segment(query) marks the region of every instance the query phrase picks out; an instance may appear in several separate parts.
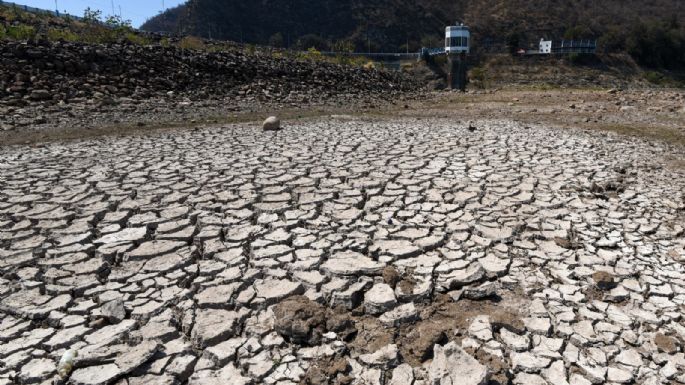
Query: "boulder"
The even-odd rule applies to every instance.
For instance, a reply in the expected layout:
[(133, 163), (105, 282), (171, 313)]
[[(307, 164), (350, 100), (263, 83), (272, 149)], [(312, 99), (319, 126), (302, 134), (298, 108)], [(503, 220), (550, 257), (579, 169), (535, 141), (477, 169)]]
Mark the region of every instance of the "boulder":
[(278, 117), (272, 116), (266, 119), (263, 123), (263, 130), (266, 131), (276, 131), (281, 129), (280, 120)]
[(106, 303), (102, 305), (101, 310), (102, 315), (108, 319), (111, 324), (115, 324), (120, 322), (126, 318), (126, 312), (123, 301), (120, 299), (116, 299)]

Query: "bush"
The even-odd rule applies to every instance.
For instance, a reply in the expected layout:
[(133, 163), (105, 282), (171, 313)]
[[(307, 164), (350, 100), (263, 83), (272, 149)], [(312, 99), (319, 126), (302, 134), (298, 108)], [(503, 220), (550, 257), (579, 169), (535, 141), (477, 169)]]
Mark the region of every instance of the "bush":
[(6, 32), (7, 37), (11, 39), (18, 40), (30, 40), (36, 37), (36, 33), (35, 29), (31, 26), (25, 25), (19, 25), (15, 26), (8, 26)]
[(299, 60), (316, 61), (320, 61), (324, 60), (322, 53), (315, 48), (311, 47), (313, 48), (309, 48), (306, 52), (299, 53), (296, 58)]
[(474, 67), (470, 72), (470, 78), (475, 87), (483, 89), (487, 88), (487, 70), (482, 67)]
[(657, 72), (653, 71), (648, 71), (643, 75), (645, 79), (651, 83), (659, 85), (664, 83), (665, 79), (663, 75)]
[(623, 31), (615, 27), (610, 27), (598, 40), (598, 50), (603, 53), (618, 52), (623, 52), (625, 49), (625, 37)]
[(101, 22), (102, 12), (103, 11), (97, 10), (93, 10), (92, 11), (90, 7), (87, 7), (84, 12), (83, 19), (86, 23), (91, 24), (97, 24)]
[(376, 69), (376, 63), (375, 63), (372, 61), (367, 61), (367, 63), (363, 65), (363, 68), (367, 70), (371, 70)]
[(335, 52), (346, 53), (350, 53), (354, 52), (354, 43), (348, 40), (339, 40), (332, 44), (332, 50)]
[(1, 40), (5, 39), (7, 35), (5, 30), (4, 26), (0, 25), (0, 40)]
[(140, 45), (147, 45), (151, 44), (151, 43), (150, 39), (142, 35), (137, 34), (132, 32), (129, 32), (125, 34), (125, 39), (131, 43), (133, 44)]
[(65, 30), (60, 29), (50, 28), (47, 33), (48, 40), (55, 41), (65, 41), (74, 42), (79, 40), (79, 36), (71, 31)]
[(201, 50), (205, 48), (205, 44), (203, 40), (197, 37), (193, 36), (186, 36), (179, 42), (178, 46), (183, 49), (196, 50)]

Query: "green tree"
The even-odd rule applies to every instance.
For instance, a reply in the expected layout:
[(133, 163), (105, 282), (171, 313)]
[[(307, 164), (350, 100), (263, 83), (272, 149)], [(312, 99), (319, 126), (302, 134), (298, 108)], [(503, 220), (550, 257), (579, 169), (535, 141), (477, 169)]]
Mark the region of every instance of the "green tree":
[(88, 23), (91, 24), (101, 23), (102, 14), (102, 11), (98, 10), (93, 10), (89, 7), (87, 7), (84, 11), (83, 20)]
[(606, 53), (613, 52), (621, 52), (625, 50), (625, 33), (617, 27), (609, 27), (605, 33), (598, 39), (598, 49), (602, 52)]

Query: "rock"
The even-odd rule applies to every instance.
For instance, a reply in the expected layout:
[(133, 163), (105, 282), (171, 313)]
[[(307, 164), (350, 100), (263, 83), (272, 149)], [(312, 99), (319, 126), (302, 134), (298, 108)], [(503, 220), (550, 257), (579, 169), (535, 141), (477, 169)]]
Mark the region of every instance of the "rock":
[(440, 321), (428, 319), (418, 322), (409, 329), (406, 338), (400, 346), (402, 350), (402, 355), (406, 362), (416, 366), (425, 361), (434, 355), (433, 349), (437, 344), (447, 343), (447, 336), (450, 326)]
[(529, 349), (530, 343), (530, 339), (525, 335), (519, 335), (512, 332), (505, 328), (500, 328), (500, 337), (503, 343), (505, 344), (515, 351), (524, 351)]
[(376, 366), (385, 368), (397, 366), (396, 365), (398, 358), (398, 348), (396, 344), (389, 344), (379, 349), (372, 353), (368, 354), (364, 354), (359, 357), (360, 361), (369, 366)]
[(321, 268), (322, 270), (331, 274), (344, 276), (353, 275), (379, 275), (384, 267), (384, 265), (373, 260), (359, 253), (352, 251), (344, 251), (332, 255), (327, 261), (322, 264)]
[(123, 301), (120, 299), (115, 299), (104, 304), (101, 308), (101, 312), (102, 316), (106, 317), (111, 324), (115, 324), (123, 321), (126, 317), (126, 312)]
[(599, 289), (603, 290), (611, 290), (616, 286), (613, 275), (604, 271), (598, 271), (592, 274), (592, 278)]
[(398, 326), (416, 321), (418, 318), (418, 312), (414, 304), (410, 302), (410, 303), (405, 304), (398, 306), (391, 310), (387, 311), (380, 316), (379, 319), (383, 324), (389, 327), (398, 327)]
[(434, 385), (451, 385), (455, 384), (466, 385), (483, 385), (487, 384), (489, 377), (488, 369), (467, 353), (454, 342), (451, 342), (444, 346), (435, 345), (434, 350), (434, 357), (428, 368), (429, 382)]
[(404, 363), (395, 368), (392, 372), (392, 377), (388, 383), (388, 385), (411, 385), (414, 381), (414, 376), (412, 367), (408, 364)]
[(115, 365), (119, 368), (120, 374), (124, 375), (129, 373), (151, 359), (160, 348), (161, 345), (155, 341), (148, 340), (134, 346), (118, 357), (114, 360)]
[(102, 365), (92, 366), (76, 369), (69, 378), (69, 384), (74, 385), (105, 385), (113, 383), (122, 373), (118, 366), (113, 363)]
[(54, 361), (49, 359), (41, 358), (39, 359), (33, 359), (22, 367), (19, 376), (22, 384), (29, 384), (42, 382), (50, 376), (55, 374), (56, 368)]
[(384, 283), (380, 283), (373, 286), (370, 290), (365, 293), (364, 300), (364, 305), (366, 312), (373, 315), (377, 315), (393, 308), (397, 303), (393, 289), (388, 285)]
[(678, 352), (678, 345), (674, 338), (665, 335), (661, 333), (657, 333), (654, 337), (654, 342), (658, 349), (663, 352), (669, 354), (673, 354)]
[(266, 119), (263, 123), (263, 130), (266, 131), (276, 131), (281, 129), (281, 124), (280, 119), (274, 116), (271, 116)]
[(529, 373), (534, 373), (548, 367), (551, 361), (550, 359), (544, 357), (540, 357), (528, 352), (522, 353), (511, 353), (511, 365), (514, 370), (520, 370)]
[(50, 91), (42, 89), (40, 90), (36, 90), (32, 91), (30, 95), (30, 99), (37, 101), (52, 99), (52, 95)]
[(474, 300), (480, 300), (488, 298), (495, 297), (497, 293), (497, 288), (494, 282), (487, 282), (477, 287), (465, 287), (459, 290), (454, 291), (448, 293), (453, 300), (457, 301), (462, 298)]
[(280, 280), (275, 279), (271, 280), (264, 280), (255, 284), (256, 299), (252, 302), (265, 306), (268, 306), (277, 302), (284, 298), (295, 295), (299, 295), (304, 293), (304, 288), (302, 284), (298, 282), (295, 282), (284, 279)]
[(325, 333), (326, 316), (326, 312), (323, 306), (303, 296), (293, 296), (281, 302), (274, 307), (275, 325), (276, 331), (284, 337), (294, 343), (314, 346), (320, 343), (322, 334)]
[(393, 266), (387, 266), (382, 270), (382, 275), (384, 282), (394, 289), (396, 285), (400, 280), (401, 282), (401, 276)]
[(489, 317), (484, 315), (476, 317), (472, 322), (468, 330), (469, 335), (482, 341), (488, 341), (492, 340), (493, 336), (492, 331), (492, 326), (490, 323)]
[(240, 320), (246, 316), (247, 312), (244, 308), (239, 311), (232, 311), (217, 309), (201, 309), (197, 311), (195, 323), (191, 333), (191, 337), (195, 345), (204, 347), (215, 345), (235, 335), (238, 329)]

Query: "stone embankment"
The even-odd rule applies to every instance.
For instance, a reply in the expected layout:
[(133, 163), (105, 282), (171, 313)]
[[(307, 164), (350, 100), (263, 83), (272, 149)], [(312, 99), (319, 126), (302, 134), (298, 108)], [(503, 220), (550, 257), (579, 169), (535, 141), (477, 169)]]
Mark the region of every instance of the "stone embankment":
[(266, 105), (270, 106), (363, 105), (373, 104), (375, 100), (391, 100), (402, 93), (418, 90), (420, 84), (409, 76), (395, 71), (338, 65), (312, 58), (294, 59), (283, 53), (226, 46), (221, 51), (181, 49), (175, 46), (119, 44), (101, 45), (48, 41), (42, 42), (2, 42), (0, 49), (0, 130), (35, 129), (68, 125), (111, 124), (117, 121), (156, 121), (155, 115), (167, 115), (167, 120), (186, 120), (178, 118), (193, 116), (193, 110), (204, 110), (203, 115), (218, 116)]

